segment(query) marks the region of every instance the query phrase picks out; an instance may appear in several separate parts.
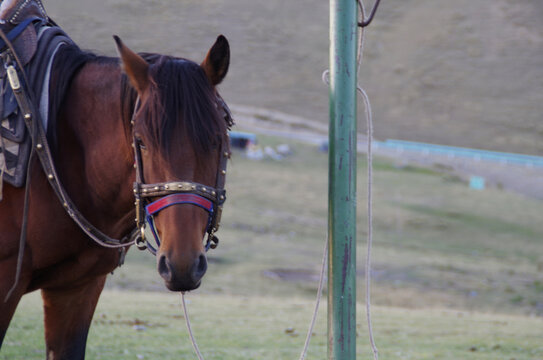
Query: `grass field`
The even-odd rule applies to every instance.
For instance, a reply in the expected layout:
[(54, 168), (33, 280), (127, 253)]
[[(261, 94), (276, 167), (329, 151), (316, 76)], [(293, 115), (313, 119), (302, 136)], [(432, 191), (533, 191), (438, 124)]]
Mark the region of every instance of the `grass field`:
[[(482, 191), (472, 190), (462, 181), (433, 169), (397, 165), (387, 159), (375, 159), (375, 213), (373, 293), (375, 335), (383, 359), (543, 359), (543, 244), (542, 203), (492, 187)], [(209, 253), (210, 266), (201, 288), (187, 296), (195, 332), (207, 359), (294, 359), (300, 351), (311, 314), (326, 231), (327, 155), (311, 146), (289, 141), (293, 154), (281, 161), (251, 161), (236, 152), (229, 166), (228, 196), (220, 232), (221, 246)], [(179, 295), (166, 292), (150, 254), (131, 249), (125, 264), (110, 277), (91, 329), (88, 348), (88, 359), (193, 358), (183, 320)], [(25, 298), (6, 336), (0, 359), (38, 359), (44, 356), (39, 295), (33, 294)], [(365, 256), (365, 161), (359, 160), (358, 257), (360, 270)], [(325, 314), (326, 304), (322, 304), (316, 335), (312, 342), (309, 359), (326, 358)], [(360, 308), (358, 319), (358, 353), (369, 359), (364, 311)], [(261, 146), (274, 146), (285, 141), (276, 138), (259, 136)], [(358, 305), (363, 306), (363, 273), (359, 270)]]
[[(541, 342), (543, 327), (541, 319), (502, 315), (492, 315), (440, 309), (426, 310), (411, 310), (383, 307), (374, 307), (375, 334), (382, 359), (464, 359), (483, 360), (510, 359), (523, 360), (543, 358), (543, 346)], [(278, 298), (251, 296), (198, 294), (188, 296), (192, 326), (204, 357), (219, 360), (258, 359), (297, 359), (302, 348), (311, 313), (312, 302), (300, 297)], [(108, 290), (102, 296), (89, 337), (87, 359), (155, 359), (189, 359), (196, 358), (189, 340), (181, 308), (179, 295), (166, 293)], [(21, 310), (13, 321), (18, 325), (11, 328), (0, 356), (2, 360), (26, 359), (24, 360), (44, 359), (43, 329), (35, 324), (41, 315), (39, 309), (39, 295), (34, 294), (25, 298), (22, 306), (24, 314)], [(326, 359), (326, 323), (324, 302), (311, 344), (308, 359)], [(359, 358), (370, 358), (365, 322), (361, 315), (357, 322), (357, 352)], [(358, 313), (364, 313), (361, 306)]]

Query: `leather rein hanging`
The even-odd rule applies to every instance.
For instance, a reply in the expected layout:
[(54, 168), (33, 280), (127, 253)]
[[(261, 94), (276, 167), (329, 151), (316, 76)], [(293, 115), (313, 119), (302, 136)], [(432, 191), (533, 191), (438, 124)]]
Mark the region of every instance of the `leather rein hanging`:
[[(135, 198), (136, 216), (136, 224), (140, 234), (136, 239), (135, 244), (141, 250), (147, 249), (155, 256), (160, 243), (160, 239), (154, 223), (154, 216), (167, 207), (175, 205), (188, 204), (200, 207), (208, 212), (208, 223), (206, 228), (207, 238), (205, 246), (206, 252), (217, 247), (219, 239), (214, 235), (219, 228), (223, 205), (226, 199), (225, 182), (227, 162), (230, 157), (228, 141), (222, 140), (215, 186), (213, 187), (190, 181), (175, 181), (149, 184), (145, 183), (143, 171), (143, 161), (141, 153), (142, 142), (133, 133), (133, 145), (135, 156), (136, 180), (133, 186), (133, 190)], [(217, 108), (222, 112), (222, 116), (229, 126), (233, 123), (229, 108), (217, 93)], [(148, 241), (145, 232), (147, 223), (149, 226), (157, 248)], [(139, 105), (139, 96), (132, 117), (131, 125), (134, 125), (135, 118)], [(149, 199), (159, 198), (151, 203)]]
[[(184, 195), (192, 195), (198, 204), (206, 209), (209, 214), (209, 223), (207, 229), (208, 239), (206, 243), (206, 249), (213, 248), (218, 244), (218, 240), (214, 234), (218, 230), (222, 208), (225, 198), (225, 192), (224, 187), (227, 161), (230, 156), (227, 143), (223, 141), (222, 145), (219, 168), (215, 188), (191, 182), (174, 182), (151, 184), (144, 184), (141, 162), (141, 153), (140, 146), (134, 137), (134, 144), (136, 160), (136, 182), (134, 186), (134, 193), (136, 200), (136, 228), (120, 240), (108, 236), (90, 223), (77, 208), (60, 182), (39, 113), (35, 108), (34, 96), (31, 92), (24, 68), (8, 36), (0, 28), (0, 37), (5, 43), (11, 56), (11, 61), (5, 63), (9, 82), (21, 111), (32, 142), (32, 152), (37, 154), (43, 169), (50, 184), (69, 217), (75, 222), (84, 233), (100, 246), (108, 248), (117, 248), (121, 251), (120, 266), (123, 262), (126, 248), (134, 244), (141, 248), (145, 246), (146, 242), (144, 234), (145, 219), (151, 220), (152, 229), (156, 234), (152, 220), (152, 216), (164, 208), (171, 205), (188, 202)], [(221, 109), (227, 124), (232, 125), (231, 111), (221, 97), (217, 94), (217, 107)], [(142, 206), (148, 197), (164, 196), (157, 201), (148, 205), (152, 212), (146, 216)], [(22, 245), (26, 242), (26, 229), (22, 228)], [(22, 75), (24, 83), (20, 82), (18, 72)], [(22, 219), (25, 228), (27, 219)], [(157, 242), (159, 236), (155, 235)], [(27, 192), (29, 184), (27, 180)]]
[[(87, 235), (95, 242), (103, 247), (114, 248), (124, 248), (133, 244), (138, 234), (135, 230), (120, 240), (109, 237), (94, 226), (83, 216), (71, 199), (62, 185), (57, 174), (52, 155), (45, 132), (43, 128), (39, 113), (35, 108), (34, 96), (31, 92), (24, 68), (11, 42), (4, 33), (0, 30), (0, 36), (7, 45), (12, 62), (5, 62), (9, 82), (21, 111), (32, 142), (32, 152), (35, 152), (38, 156), (43, 169), (49, 182), (67, 213), (80, 228)], [(24, 84), (19, 81), (18, 71), (23, 75)]]

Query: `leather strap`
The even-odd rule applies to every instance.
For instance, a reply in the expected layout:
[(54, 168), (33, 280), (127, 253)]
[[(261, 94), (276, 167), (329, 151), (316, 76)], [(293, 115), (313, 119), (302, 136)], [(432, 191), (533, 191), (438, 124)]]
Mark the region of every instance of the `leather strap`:
[(14, 94), (22, 113), (27, 128), (31, 137), (33, 149), (36, 151), (44, 171), (49, 182), (67, 213), (86, 235), (98, 244), (104, 247), (111, 248), (120, 248), (132, 245), (139, 234), (136, 229), (120, 240), (109, 237), (94, 226), (83, 216), (71, 199), (60, 182), (53, 160), (51, 152), (46, 136), (45, 132), (41, 124), (39, 112), (35, 110), (30, 87), (25, 91), (24, 87), (19, 81), (16, 68), (16, 65), (23, 75), (26, 85), (28, 83), (24, 69), (10, 41), (0, 29), (0, 36), (7, 45), (16, 64), (12, 64), (8, 65), (8, 77)]
[[(25, 29), (26, 29), (29, 24), (36, 20), (40, 19), (36, 17), (32, 17), (27, 19), (20, 23), (7, 34), (7, 38), (11, 44)], [(0, 40), (0, 49), (2, 49), (6, 46), (6, 42), (2, 40), (1, 42)]]

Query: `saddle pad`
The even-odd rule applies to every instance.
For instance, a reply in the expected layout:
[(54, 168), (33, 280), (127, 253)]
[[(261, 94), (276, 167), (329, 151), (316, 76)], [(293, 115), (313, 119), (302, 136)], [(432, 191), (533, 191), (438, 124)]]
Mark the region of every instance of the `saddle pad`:
[[(24, 176), (16, 176), (19, 174), (25, 174), (27, 162), (28, 160), (30, 147), (23, 143), (16, 142), (3, 138), (0, 141), (0, 172), (3, 172), (3, 179), (7, 182), (15, 186), (22, 186), (24, 182)], [(21, 159), (26, 159), (25, 161), (21, 161)]]
[[(4, 47), (0, 56), (3, 59), (0, 74), (0, 173), (3, 179), (14, 186), (19, 187), (24, 184), (26, 173), (26, 168), (30, 151), (30, 142), (26, 133), (25, 125), (21, 115), (14, 95), (7, 78), (4, 61), (7, 51), (7, 47)], [(25, 68), (30, 63), (37, 49), (37, 36), (36, 31), (31, 22), (29, 22), (21, 32), (17, 30), (18, 34), (12, 41), (13, 46)]]
[[(51, 25), (44, 19), (38, 19), (34, 18), (27, 27), (13, 42), (16, 51), (24, 65), (24, 69), (30, 84), (24, 84), (27, 91), (34, 94), (34, 108), (40, 111), (40, 116), (44, 122), (42, 126), (47, 130), (47, 120), (49, 108), (49, 72), (57, 50), (62, 44), (73, 43), (71, 39), (59, 28)], [(31, 149), (31, 140), (10, 86), (4, 67), (2, 54), (0, 54), (0, 138), (0, 175), (3, 169), (3, 180), (16, 187), (22, 187), (25, 183), (28, 160)], [(17, 68), (21, 82), (24, 78)]]

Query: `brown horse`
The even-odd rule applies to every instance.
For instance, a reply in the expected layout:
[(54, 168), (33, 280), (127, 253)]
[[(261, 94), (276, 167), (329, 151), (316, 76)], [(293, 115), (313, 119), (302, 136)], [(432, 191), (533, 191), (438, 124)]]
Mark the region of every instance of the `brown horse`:
[[(133, 184), (138, 178), (134, 159), (137, 148), (142, 183), (164, 185), (203, 184), (203, 191), (216, 185), (222, 159), (230, 154), (225, 149), (228, 124), (221, 112), (222, 101), (215, 88), (225, 77), (229, 64), (229, 46), (225, 37), (219, 36), (200, 65), (189, 60), (151, 54), (137, 55), (116, 38), (120, 59), (95, 56), (70, 45), (61, 47), (54, 63), (51, 77), (52, 87), (60, 89), (51, 101), (59, 107), (50, 119), (48, 137), (60, 181), (79, 210), (94, 226), (110, 237), (119, 239), (131, 233), (136, 215)], [(46, 350), (48, 359), (83, 359), (89, 326), (107, 275), (119, 264), (121, 252), (95, 243), (73, 222), (54, 193), (38, 160), (35, 156), (30, 166), (31, 180), (28, 213), (27, 237), (19, 280), (10, 296), (4, 301), (16, 278), (23, 207), (24, 190), (5, 184), (0, 209), (0, 347), (19, 300), (26, 293), (41, 289), (44, 307)], [(154, 229), (161, 241), (157, 254), (157, 267), (168, 288), (174, 291), (188, 291), (198, 287), (207, 268), (203, 237), (208, 229), (211, 217), (200, 196), (196, 201), (165, 202), (154, 216)], [(149, 201), (162, 199), (159, 195), (150, 197)]]

